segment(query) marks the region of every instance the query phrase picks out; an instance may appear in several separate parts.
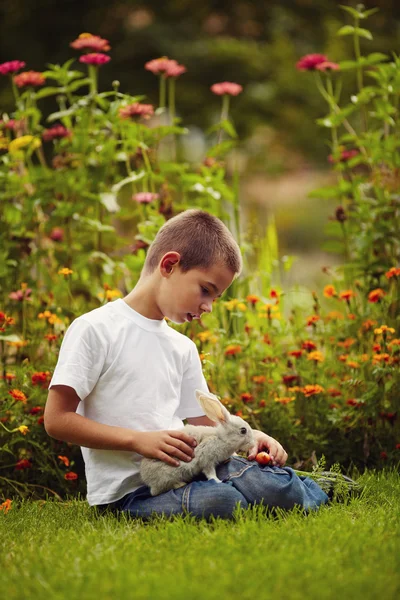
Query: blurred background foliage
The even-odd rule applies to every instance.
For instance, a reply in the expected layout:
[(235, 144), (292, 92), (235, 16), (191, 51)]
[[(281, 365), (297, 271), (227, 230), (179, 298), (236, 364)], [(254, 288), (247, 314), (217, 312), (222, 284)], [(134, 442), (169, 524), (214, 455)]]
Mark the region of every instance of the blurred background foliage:
[[(157, 104), (159, 79), (143, 68), (146, 61), (165, 55), (187, 66), (187, 73), (179, 79), (177, 90), (177, 114), (190, 129), (186, 144), (189, 159), (195, 161), (204, 151), (205, 140), (202, 132), (219, 120), (220, 100), (210, 93), (212, 83), (228, 80), (242, 84), (245, 91), (232, 102), (231, 115), (241, 140), (237, 159), (241, 173), (242, 226), (262, 237), (272, 215), (275, 220), (279, 235), (280, 253), (299, 256), (290, 283), (312, 284), (321, 274), (321, 267), (327, 263), (333, 264), (339, 260), (320, 251), (324, 238), (323, 225), (334, 211), (334, 204), (310, 199), (306, 196), (312, 189), (332, 180), (327, 161), (331, 148), (315, 120), (325, 114), (326, 109), (309, 73), (299, 73), (295, 67), (297, 60), (306, 53), (323, 53), (336, 62), (354, 57), (350, 39), (334, 35), (342, 25), (351, 22), (350, 17), (340, 9), (340, 4), (355, 6), (355, 2), (327, 0), (210, 1), (180, 0), (149, 1), (121, 0), (2, 0), (0, 7), (0, 62), (17, 59), (26, 61), (27, 69), (44, 70), (48, 63), (62, 63), (78, 53), (67, 47), (81, 32), (90, 32), (110, 40), (112, 61), (101, 69), (100, 84), (109, 87), (112, 80), (120, 80), (122, 91), (132, 94), (147, 94), (147, 101)], [(365, 0), (364, 6), (380, 8), (368, 23), (375, 37), (372, 41), (363, 40), (370, 52), (392, 53), (397, 50), (400, 30), (400, 4), (394, 0)], [(13, 101), (7, 79), (0, 78), (0, 112), (12, 111)], [(350, 95), (353, 77), (344, 73), (343, 96)], [(43, 100), (41, 107), (45, 114), (54, 111), (54, 99)]]

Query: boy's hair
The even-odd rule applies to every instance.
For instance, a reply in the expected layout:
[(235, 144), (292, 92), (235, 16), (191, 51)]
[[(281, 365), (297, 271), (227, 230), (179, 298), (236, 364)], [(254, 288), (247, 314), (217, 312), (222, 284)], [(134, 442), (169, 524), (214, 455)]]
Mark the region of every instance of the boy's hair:
[(143, 275), (149, 275), (156, 269), (163, 255), (170, 251), (177, 251), (181, 257), (179, 264), (182, 271), (186, 272), (194, 268), (208, 268), (217, 263), (221, 263), (229, 269), (233, 274), (238, 275), (242, 267), (242, 260), (239, 247), (232, 234), (222, 221), (216, 217), (204, 211), (196, 209), (189, 209), (170, 219), (161, 227), (149, 248), (143, 268)]

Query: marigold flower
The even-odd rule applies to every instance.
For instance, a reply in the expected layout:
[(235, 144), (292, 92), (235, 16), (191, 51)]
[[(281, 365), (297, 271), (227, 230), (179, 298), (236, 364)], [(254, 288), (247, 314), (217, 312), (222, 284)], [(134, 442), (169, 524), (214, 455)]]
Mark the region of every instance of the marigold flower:
[(385, 274), (385, 276), (389, 279), (393, 277), (396, 277), (400, 275), (400, 268), (392, 267)]
[(326, 55), (318, 54), (309, 54), (302, 57), (296, 64), (296, 68), (301, 71), (308, 71), (315, 70), (318, 65), (322, 63), (328, 62), (328, 59)]
[(303, 387), (301, 391), (302, 391), (305, 396), (308, 397), (324, 392), (324, 388), (317, 384), (313, 384), (315, 385), (307, 385)]
[(228, 82), (217, 83), (212, 85), (210, 89), (214, 94), (219, 95), (223, 95), (228, 94), (226, 95), (236, 96), (240, 94), (243, 90), (242, 86), (236, 83)]
[(256, 375), (255, 377), (254, 375), (252, 379), (255, 383), (260, 384), (261, 384), (265, 382), (266, 380), (266, 376), (264, 375)]
[(295, 399), (295, 397), (275, 397), (274, 400), (276, 402), (285, 405), (294, 401)]
[(70, 462), (67, 456), (60, 455), (59, 454), (58, 459), (60, 459), (66, 467), (68, 467), (70, 466)]
[(47, 372), (36, 372), (32, 374), (31, 379), (33, 385), (41, 385), (43, 389), (44, 388), (48, 387), (48, 385), (51, 375), (49, 371), (45, 371)]
[(26, 64), (24, 61), (14, 60), (10, 61), (0, 64), (0, 74), (3, 75), (7, 75), (15, 73), (26, 66)]
[(335, 71), (340, 70), (340, 65), (336, 63), (329, 61), (319, 62), (315, 67), (315, 69), (323, 72), (330, 71)]
[(294, 351), (289, 351), (288, 354), (290, 356), (294, 356), (292, 357), (298, 358), (302, 356), (304, 352), (303, 350), (292, 350)]
[(32, 464), (30, 460), (26, 459), (21, 459), (16, 463), (15, 468), (17, 470), (24, 470), (32, 467)]
[(396, 338), (395, 338), (388, 343), (388, 347), (391, 348), (396, 346), (400, 346), (400, 339)]
[(377, 324), (377, 321), (369, 319), (367, 319), (367, 320), (363, 322), (362, 327), (363, 330), (366, 331), (370, 330), (373, 326)]
[(339, 390), (335, 388), (329, 388), (326, 390), (328, 395), (332, 397), (337, 397), (342, 395), (342, 392)]
[(19, 401), (25, 403), (27, 402), (27, 398), (25, 394), (25, 393), (18, 389), (13, 389), (8, 392), (8, 393), (12, 396), (14, 400)]
[(66, 276), (68, 276), (73, 273), (73, 270), (70, 269), (66, 267), (62, 268), (58, 271), (58, 274)]
[(155, 193), (147, 192), (140, 192), (133, 195), (132, 199), (141, 204), (149, 204), (155, 200), (159, 199), (159, 194)]
[(380, 327), (374, 330), (374, 334), (379, 335), (380, 335), (384, 333), (395, 333), (395, 329), (391, 327), (389, 327), (385, 325), (381, 325)]
[(43, 411), (43, 407), (41, 406), (34, 406), (36, 407), (32, 407), (29, 411), (29, 414), (35, 415), (38, 414)]
[(207, 330), (206, 331), (202, 331), (197, 334), (198, 339), (202, 342), (206, 342), (211, 336), (212, 335), (211, 331)]
[(378, 288), (371, 291), (368, 296), (368, 302), (373, 303), (378, 303), (386, 294), (386, 293), (383, 289), (379, 288)]
[(64, 478), (67, 480), (74, 480), (78, 479), (78, 475), (74, 472), (70, 471), (70, 472), (65, 473)]
[(335, 287), (331, 284), (325, 286), (323, 291), (323, 295), (328, 298), (336, 296), (337, 294)]
[(0, 510), (4, 510), (5, 514), (6, 513), (10, 510), (12, 505), (12, 501), (11, 499), (7, 499), (1, 504), (0, 505)]
[(356, 294), (351, 290), (345, 290), (339, 293), (339, 298), (344, 300), (349, 301), (352, 297), (356, 297)]
[(256, 303), (260, 301), (260, 298), (256, 295), (251, 295), (251, 294), (246, 296), (246, 301), (254, 306)]
[(356, 369), (359, 368), (359, 363), (358, 363), (355, 361), (347, 361), (347, 363), (346, 363), (348, 367)]
[(383, 450), (380, 454), (380, 458), (383, 460), (386, 460), (388, 457), (387, 453), (384, 451)]
[(320, 320), (320, 316), (318, 315), (313, 315), (307, 318), (307, 326), (311, 326), (318, 322)]
[(254, 398), (255, 397), (251, 394), (247, 392), (245, 392), (241, 394), (241, 399), (244, 403), (248, 403), (252, 401)]
[(345, 348), (348, 348), (352, 346), (357, 341), (353, 338), (347, 338), (346, 340), (337, 342), (337, 346)]
[(12, 373), (7, 373), (7, 371), (3, 379), (5, 379), (7, 383), (12, 383), (10, 382), (16, 378), (16, 375)]
[(90, 54), (83, 55), (79, 58), (79, 62), (92, 65), (99, 66), (108, 63), (111, 59), (108, 55), (101, 53), (88, 53)]
[(77, 39), (70, 43), (70, 47), (71, 47), (77, 50), (90, 50), (93, 52), (106, 52), (111, 49), (108, 40), (104, 39), (99, 36), (88, 33), (81, 33)]
[(58, 335), (54, 334), (45, 334), (43, 338), (50, 342), (56, 341), (58, 337)]
[(345, 355), (341, 355), (337, 358), (342, 362), (346, 362), (349, 356), (348, 354), (343, 354)]
[(316, 362), (322, 362), (325, 360), (323, 354), (319, 351), (313, 351), (308, 354), (307, 357), (308, 360), (313, 360)]
[(23, 425), (22, 425), (18, 427), (18, 431), (23, 435), (25, 435), (29, 432), (29, 428), (27, 426)]
[(300, 376), (297, 374), (289, 374), (287, 375), (283, 375), (282, 378), (283, 383), (287, 386), (288, 386), (293, 383), (298, 383), (300, 379)]
[(44, 84), (46, 80), (42, 73), (30, 70), (30, 71), (23, 72), (18, 75), (14, 76), (14, 82), (19, 88), (29, 86), (36, 86), (34, 87), (40, 86)]
[(105, 294), (105, 299), (109, 302), (113, 300), (122, 296), (122, 292), (120, 290), (116, 289), (112, 289), (110, 290), (106, 290), (104, 296)]
[(326, 315), (326, 319), (327, 321), (334, 320), (343, 320), (344, 318), (344, 314), (339, 311), (331, 311)]
[(378, 364), (382, 362), (389, 363), (390, 359), (390, 355), (387, 353), (382, 353), (380, 354), (374, 354), (372, 358), (373, 365), (374, 364)]
[(311, 340), (307, 340), (303, 342), (301, 348), (305, 350), (310, 351), (315, 350), (317, 347), (315, 343)]
[(225, 350), (224, 354), (226, 355), (224, 356), (232, 356), (238, 354), (242, 352), (242, 348), (240, 345), (236, 345), (232, 344), (234, 345), (228, 345)]
[(129, 105), (119, 108), (119, 116), (124, 119), (135, 118), (139, 118), (148, 119), (154, 115), (154, 107), (149, 104), (143, 104), (136, 102)]
[(63, 126), (61, 125), (56, 125), (46, 130), (42, 133), (42, 137), (44, 141), (51, 141), (55, 139), (59, 139), (72, 136), (72, 132)]
[(351, 398), (346, 401), (346, 405), (356, 407), (360, 407), (364, 405), (364, 402), (360, 400), (352, 398)]

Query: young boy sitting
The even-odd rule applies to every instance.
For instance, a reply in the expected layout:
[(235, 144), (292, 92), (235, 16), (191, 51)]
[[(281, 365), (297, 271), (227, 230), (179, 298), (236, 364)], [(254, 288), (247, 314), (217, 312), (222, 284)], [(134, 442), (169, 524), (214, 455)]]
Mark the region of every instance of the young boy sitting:
[[(178, 324), (192, 321), (211, 311), (214, 300), (222, 294), (240, 272), (242, 263), (239, 247), (225, 225), (217, 218), (201, 210), (188, 210), (165, 222), (149, 248), (139, 282), (127, 296), (84, 314), (75, 320), (67, 330), (51, 382), (44, 416), (47, 433), (54, 438), (81, 445), (85, 466), (89, 504), (126, 512), (133, 516), (147, 518), (153, 513), (170, 515), (187, 512), (198, 517), (218, 516), (229, 519), (238, 504), (243, 507), (256, 503), (289, 509), (297, 505), (311, 510), (327, 502), (329, 498), (313, 480), (299, 477), (285, 465), (287, 455), (281, 444), (261, 431), (253, 431), (257, 443), (246, 459), (236, 456), (216, 468), (221, 483), (199, 477), (187, 485), (153, 497), (141, 480), (139, 472), (142, 457), (157, 458), (171, 465), (179, 465), (178, 460), (191, 461), (195, 451), (196, 440), (182, 430), (184, 419), (192, 425), (216, 425), (205, 416), (196, 399), (195, 389), (208, 390), (195, 343), (169, 326), (164, 317)], [(254, 457), (267, 448), (272, 458), (272, 466), (259, 466)]]

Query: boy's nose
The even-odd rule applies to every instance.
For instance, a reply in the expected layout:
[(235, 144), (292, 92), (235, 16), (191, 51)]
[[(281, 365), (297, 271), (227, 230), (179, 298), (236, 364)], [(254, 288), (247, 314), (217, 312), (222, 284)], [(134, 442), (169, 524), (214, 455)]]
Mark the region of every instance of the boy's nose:
[(202, 312), (211, 313), (212, 311), (212, 303), (211, 301), (209, 302), (203, 302), (201, 306), (200, 305), (200, 309)]

